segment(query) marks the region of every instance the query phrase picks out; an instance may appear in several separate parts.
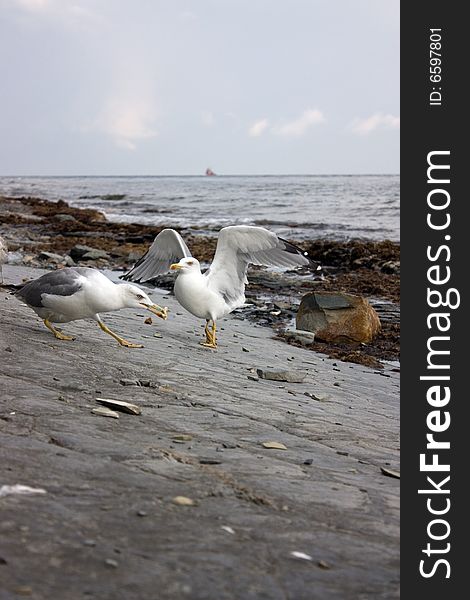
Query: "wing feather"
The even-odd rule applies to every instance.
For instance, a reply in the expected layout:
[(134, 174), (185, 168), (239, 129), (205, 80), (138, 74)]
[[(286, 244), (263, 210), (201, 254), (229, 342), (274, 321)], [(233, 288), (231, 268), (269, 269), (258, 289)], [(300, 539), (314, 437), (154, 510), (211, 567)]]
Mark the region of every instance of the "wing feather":
[(252, 264), (285, 267), (308, 265), (310, 261), (301, 250), (264, 228), (251, 226), (231, 226), (222, 229), (219, 233), (218, 243), (211, 267), (206, 273), (209, 288), (223, 295), (227, 303), (233, 308), (241, 305), (245, 302), (244, 291), (245, 286), (248, 282), (246, 276), (248, 264)]
[(163, 229), (156, 237), (149, 249), (139, 260), (130, 271), (121, 277), (121, 279), (137, 282), (145, 282), (155, 277), (168, 271), (171, 264), (177, 262), (183, 258), (192, 256), (188, 248), (180, 234), (172, 229)]

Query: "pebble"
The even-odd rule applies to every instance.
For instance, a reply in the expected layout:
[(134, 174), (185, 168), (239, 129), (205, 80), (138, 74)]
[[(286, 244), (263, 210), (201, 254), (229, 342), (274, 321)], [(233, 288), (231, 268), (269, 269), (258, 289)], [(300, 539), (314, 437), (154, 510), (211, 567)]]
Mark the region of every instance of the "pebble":
[(95, 547), (96, 545), (96, 541), (92, 539), (86, 539), (83, 541), (83, 545), (90, 547)]
[(278, 442), (272, 441), (268, 441), (266, 442), (262, 442), (262, 446), (268, 449), (272, 449), (287, 450), (287, 447), (283, 444)]
[(137, 380), (136, 380), (124, 378), (122, 379), (120, 379), (119, 383), (124, 386), (139, 386), (140, 384), (141, 383)]
[(259, 381), (259, 377), (253, 375), (249, 375), (246, 377), (250, 380), (255, 381)]
[(270, 370), (258, 368), (257, 373), (260, 378), (269, 380), (286, 382), (291, 383), (302, 383), (306, 377), (306, 373), (297, 371), (289, 370)]
[(144, 321), (145, 324), (151, 325), (153, 322), (151, 317), (147, 317)]
[(205, 464), (212, 465), (220, 464), (223, 462), (219, 459), (211, 458), (204, 458), (204, 457), (199, 459), (199, 463), (201, 464)]
[(172, 503), (182, 506), (193, 506), (194, 502), (191, 498), (183, 496), (177, 496), (172, 499)]
[(147, 515), (148, 513), (147, 512), (143, 510), (140, 510), (136, 512), (137, 516), (142, 517), (148, 516)]
[(118, 567), (118, 563), (116, 560), (109, 558), (108, 558), (104, 561), (106, 565), (112, 567), (112, 568), (116, 568)]
[(193, 438), (191, 435), (187, 434), (179, 434), (172, 437), (172, 440), (179, 443), (182, 443), (191, 441)]
[(19, 595), (28, 596), (32, 594), (33, 592), (32, 588), (29, 586), (20, 586), (15, 588), (14, 587), (14, 592)]
[(309, 466), (313, 464), (313, 459), (305, 459), (303, 463), (304, 465), (308, 465)]

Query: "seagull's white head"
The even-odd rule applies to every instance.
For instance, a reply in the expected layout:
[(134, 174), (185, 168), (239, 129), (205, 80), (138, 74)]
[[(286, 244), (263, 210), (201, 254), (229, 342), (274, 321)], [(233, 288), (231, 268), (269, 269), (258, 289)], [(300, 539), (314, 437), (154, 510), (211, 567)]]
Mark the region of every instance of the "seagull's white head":
[(170, 268), (172, 270), (177, 270), (181, 272), (181, 273), (200, 272), (200, 264), (198, 260), (193, 257), (182, 258), (178, 263), (171, 264)]
[(127, 284), (123, 284), (119, 286), (122, 296), (126, 308), (144, 308), (155, 314), (162, 319), (166, 319), (168, 311), (167, 307), (163, 308), (153, 303), (152, 301), (146, 293), (135, 285)]

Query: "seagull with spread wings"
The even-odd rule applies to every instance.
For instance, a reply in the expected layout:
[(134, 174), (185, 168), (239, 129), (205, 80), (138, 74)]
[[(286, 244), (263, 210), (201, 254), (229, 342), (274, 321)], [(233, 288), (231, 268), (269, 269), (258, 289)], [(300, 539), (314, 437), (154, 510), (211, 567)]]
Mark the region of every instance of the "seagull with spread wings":
[(206, 340), (201, 344), (210, 348), (216, 348), (216, 321), (245, 304), (245, 286), (247, 282), (247, 269), (249, 264), (292, 267), (312, 264), (310, 260), (300, 249), (264, 228), (252, 226), (229, 226), (220, 230), (215, 255), (209, 269), (202, 274), (199, 261), (193, 257), (180, 234), (172, 229), (165, 229), (160, 232), (147, 252), (122, 279), (143, 283), (171, 269), (179, 272), (174, 288), (175, 295), (179, 303), (189, 312), (199, 318), (206, 320), (205, 330)]

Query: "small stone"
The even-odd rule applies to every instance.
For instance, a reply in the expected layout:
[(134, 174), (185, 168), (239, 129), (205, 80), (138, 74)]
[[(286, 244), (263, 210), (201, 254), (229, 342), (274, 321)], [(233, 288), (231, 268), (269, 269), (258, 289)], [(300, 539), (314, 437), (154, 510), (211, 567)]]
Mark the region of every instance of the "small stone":
[(119, 414), (116, 412), (106, 407), (100, 407), (98, 408), (93, 408), (91, 412), (100, 416), (107, 417), (116, 418), (114, 419), (119, 419)]
[(7, 352), (12, 352), (12, 348), (10, 346), (6, 346), (4, 350)]
[(191, 435), (187, 434), (179, 434), (172, 437), (172, 440), (176, 442), (182, 443), (191, 441), (193, 438)]
[(53, 263), (58, 264), (64, 261), (64, 257), (60, 255), (54, 253), (43, 251), (38, 254), (37, 258), (41, 261), (48, 261)]
[(193, 506), (194, 502), (191, 498), (183, 496), (177, 496), (172, 499), (173, 503), (177, 505), (184, 506)]
[(156, 331), (153, 335), (153, 337), (160, 338), (164, 337), (161, 335), (163, 334), (161, 334), (157, 332)]
[(242, 351), (245, 352), (249, 352), (249, 350), (247, 348), (243, 347), (242, 346)]
[(118, 567), (118, 563), (116, 560), (109, 558), (108, 558), (104, 561), (106, 565), (113, 568), (117, 568)]
[(320, 568), (325, 569), (330, 569), (331, 567), (326, 561), (322, 560), (319, 560), (317, 564)]
[(349, 456), (349, 452), (345, 451), (341, 451), (339, 450), (335, 452), (339, 455), (348, 456)]
[(147, 515), (148, 513), (147, 512), (143, 510), (139, 510), (138, 512), (137, 510), (137, 516), (142, 517), (148, 516)]
[(269, 380), (286, 382), (291, 383), (302, 383), (306, 377), (306, 373), (297, 371), (289, 370), (271, 370), (258, 368), (257, 373), (260, 378)]
[(304, 460), (303, 464), (309, 466), (313, 464), (313, 459), (308, 459)]
[(14, 592), (19, 595), (28, 596), (32, 594), (33, 592), (32, 588), (29, 586), (20, 586), (15, 588), (14, 587)]
[(60, 214), (56, 214), (54, 218), (59, 221), (66, 222), (77, 222), (77, 220), (73, 215), (62, 213), (58, 213)]
[(144, 321), (145, 324), (151, 325), (153, 322), (151, 317), (147, 317)]
[(199, 463), (202, 464), (207, 464), (212, 465), (221, 464), (222, 462), (221, 460), (213, 458), (206, 458), (204, 457), (199, 459)]
[(253, 375), (249, 375), (246, 377), (250, 380), (255, 381), (259, 381), (259, 377)]
[(272, 441), (268, 441), (266, 442), (262, 442), (262, 446), (268, 449), (272, 449), (287, 450), (287, 447), (283, 444), (278, 442)]
[(83, 545), (90, 547), (95, 547), (96, 545), (96, 541), (92, 539), (86, 539), (83, 541)]
[(140, 415), (142, 411), (140, 407), (134, 404), (128, 403), (129, 402), (120, 401), (112, 399), (100, 398), (96, 398), (95, 400), (100, 403), (119, 411), (134, 415)]
[(124, 386), (137, 386), (139, 385), (139, 381), (131, 379), (123, 378), (124, 379), (120, 379), (119, 383)]
[(87, 261), (90, 260), (105, 259), (109, 259), (110, 255), (106, 252), (98, 249), (93, 249), (81, 255), (81, 260)]
[(158, 385), (154, 382), (150, 380), (139, 380), (138, 383), (140, 386), (145, 387), (152, 388), (156, 388), (157, 386)]

